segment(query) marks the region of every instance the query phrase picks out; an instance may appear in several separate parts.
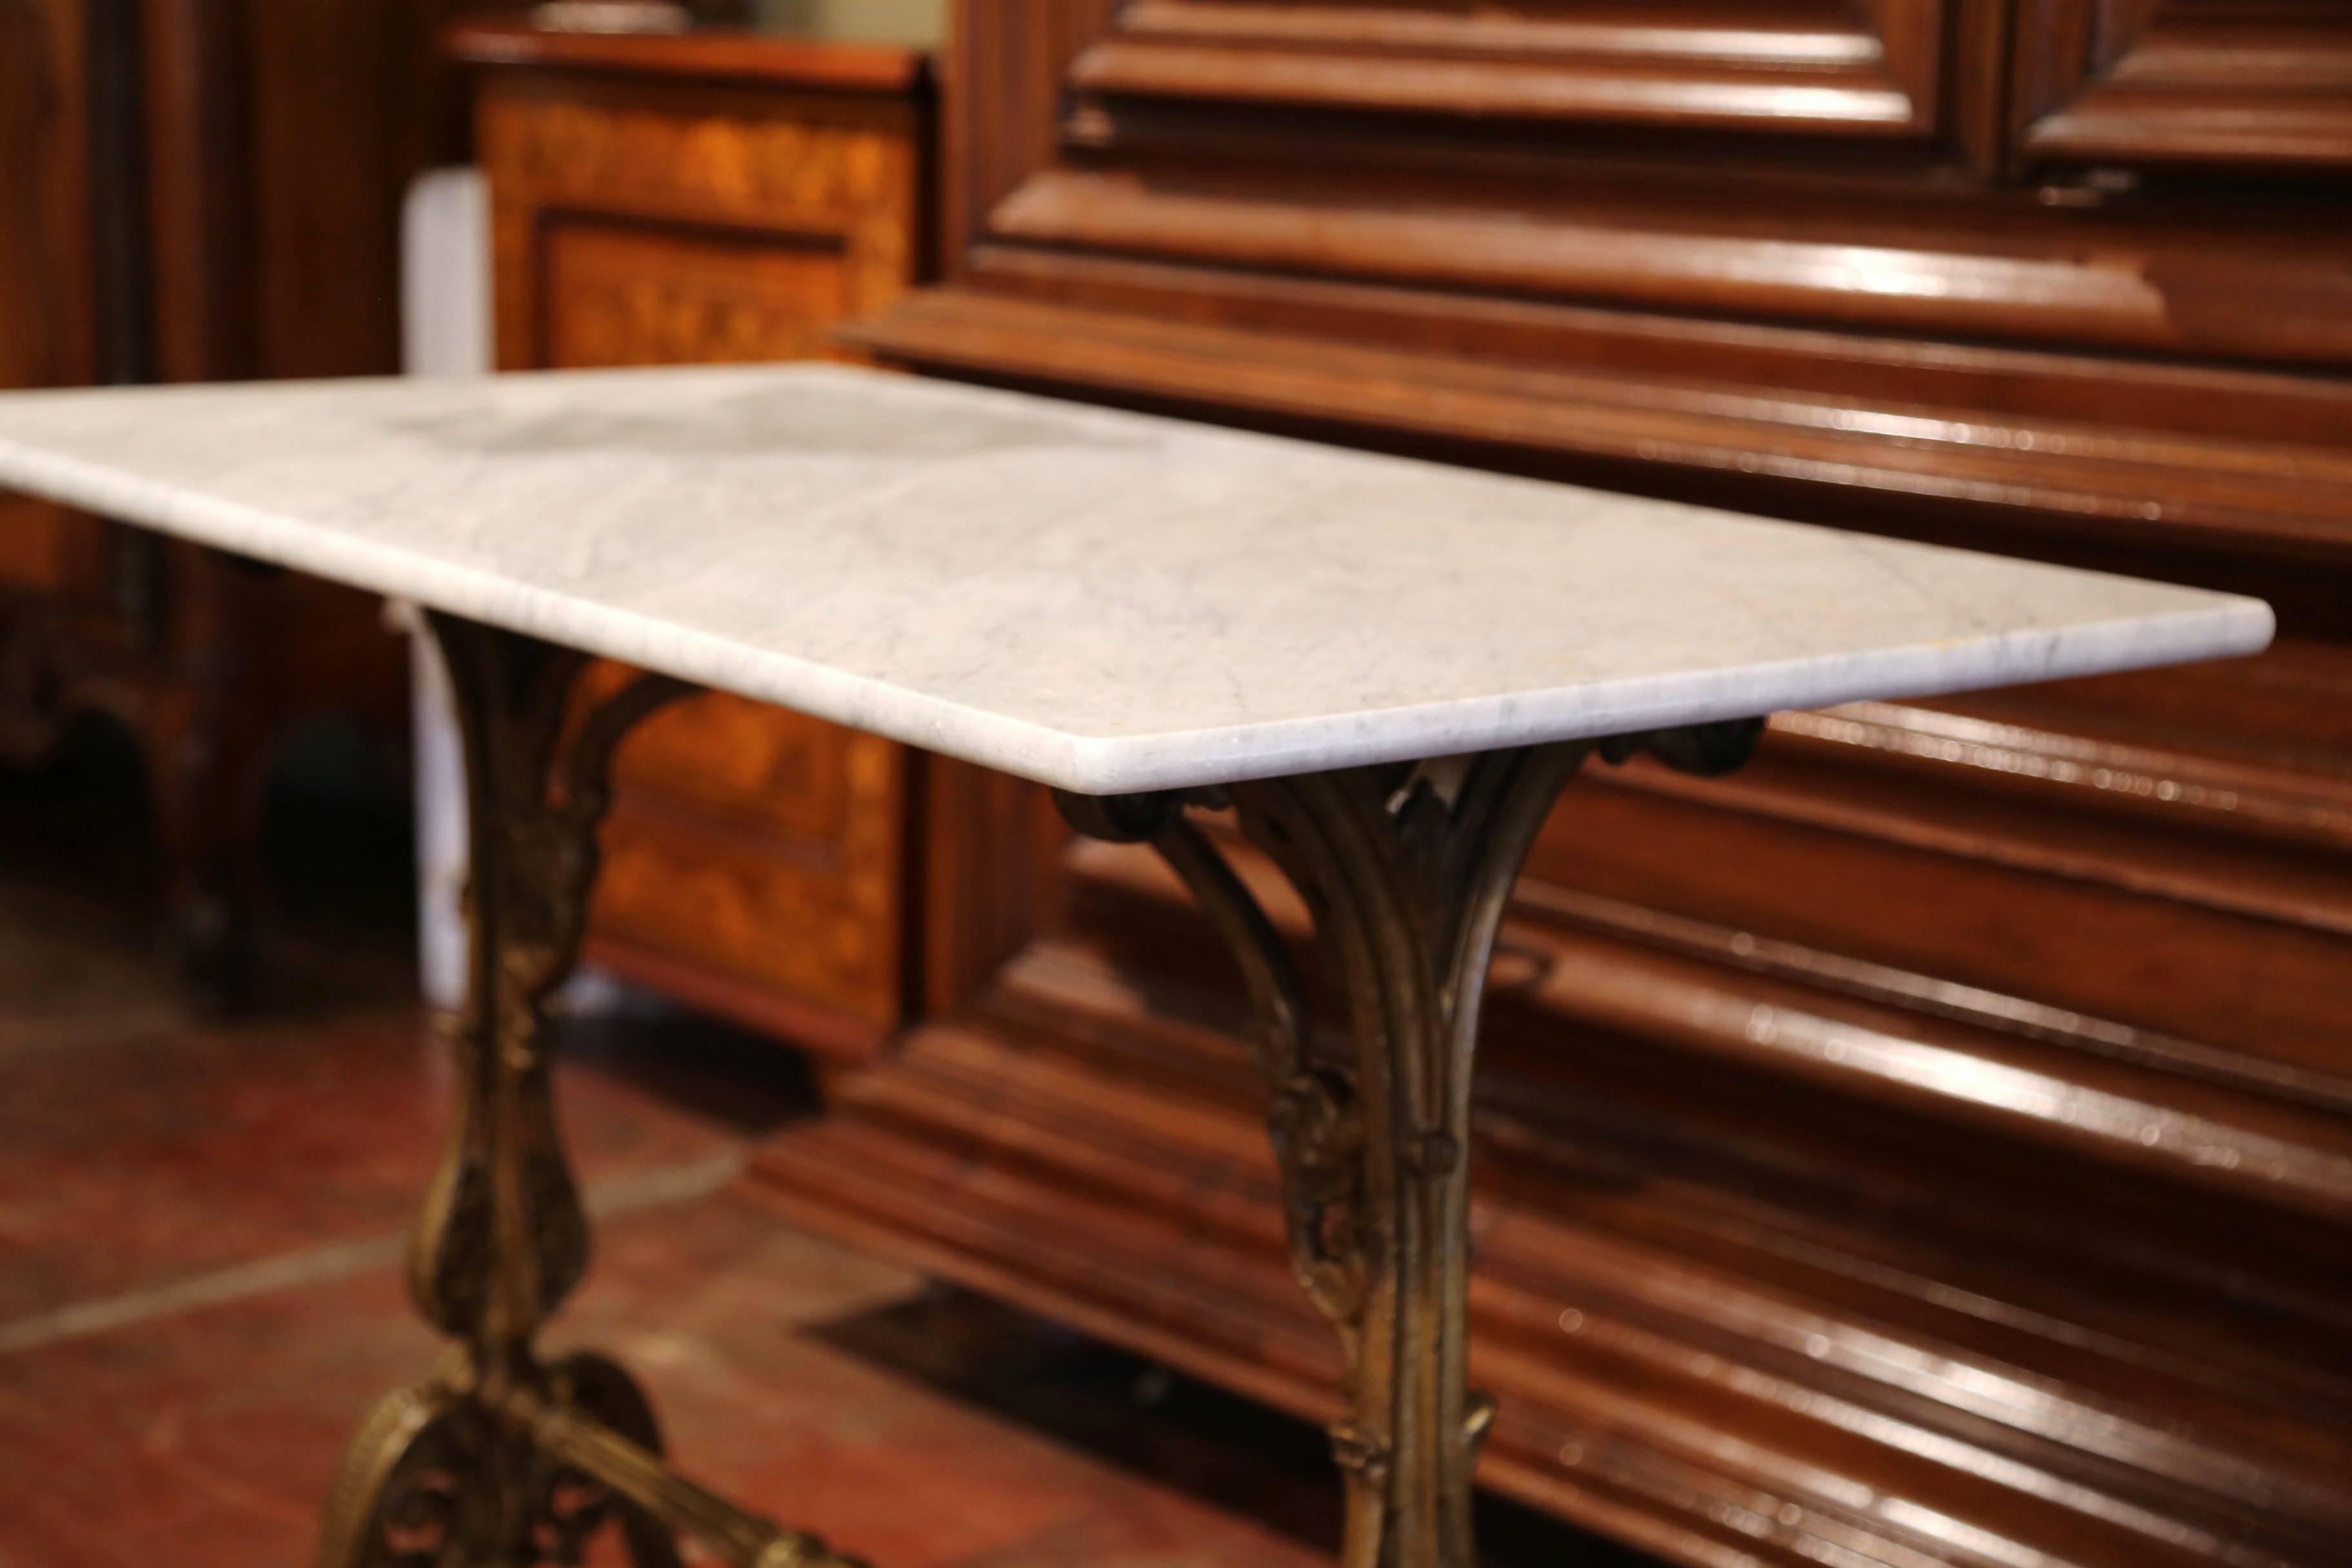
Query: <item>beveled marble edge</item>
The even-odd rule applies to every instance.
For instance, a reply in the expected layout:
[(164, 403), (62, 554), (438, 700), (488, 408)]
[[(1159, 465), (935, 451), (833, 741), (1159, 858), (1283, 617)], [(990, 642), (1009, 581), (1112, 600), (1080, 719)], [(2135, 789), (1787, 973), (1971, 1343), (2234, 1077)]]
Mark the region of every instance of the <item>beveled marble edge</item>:
[(1756, 665), (1218, 729), (1125, 737), (1081, 737), (609, 606), (138, 479), (110, 468), (0, 439), (0, 483), (222, 549), (793, 710), (1079, 794), (1106, 795), (1204, 785), (1362, 764), (1418, 760), (1515, 745), (1595, 737), (1872, 698), (1918, 697), (2250, 654), (2267, 647), (2275, 627), (2270, 606), (2254, 599), (2213, 595), (2210, 606), (2172, 614)]

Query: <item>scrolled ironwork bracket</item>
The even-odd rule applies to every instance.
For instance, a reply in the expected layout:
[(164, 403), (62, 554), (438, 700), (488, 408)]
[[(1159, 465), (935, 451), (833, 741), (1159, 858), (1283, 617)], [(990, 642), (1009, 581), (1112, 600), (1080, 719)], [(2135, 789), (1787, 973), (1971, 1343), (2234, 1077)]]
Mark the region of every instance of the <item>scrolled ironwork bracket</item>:
[[(1644, 750), (1674, 767), (1711, 775), (1738, 768), (1754, 749), (1762, 721), (1742, 721), (1459, 757), (1230, 784), (1213, 792), (1104, 797), (1056, 795), (1066, 820), (1086, 836), (1150, 846), (1184, 883), (1238, 962), (1253, 1003), (1252, 1058), (1265, 1083), (1294, 1273), (1341, 1343), (1345, 1412), (1329, 1431), (1347, 1490), (1343, 1568), (1475, 1568), (1472, 1472), (1496, 1406), (1468, 1384), (1466, 1340), (1472, 1072), (1484, 989), (1507, 894), (1546, 816), (1588, 754), (1620, 763)], [(1188, 804), (1232, 808), (1243, 835), (1265, 853), (1311, 910), (1321, 959), (1345, 997), (1354, 1050), (1344, 1062), (1316, 1056), (1304, 987), (1288, 944), (1218, 845), (1185, 813)]]
[(578, 1563), (599, 1532), (617, 1529), (635, 1568), (678, 1568), (677, 1537), (690, 1536), (735, 1568), (862, 1568), (810, 1536), (782, 1529), (680, 1477), (665, 1463), (654, 1412), (633, 1379), (614, 1363), (589, 1353), (545, 1363), (535, 1351), (536, 1332), (580, 1281), (588, 1262), (588, 1223), (554, 1118), (547, 1046), (547, 1001), (575, 966), (584, 934), (614, 751), (635, 724), (692, 689), (665, 678), (645, 676), (574, 721), (570, 699), (587, 656), (436, 613), (427, 618), (447, 667), (465, 751), (470, 851), (470, 978), (466, 1005), (442, 1026), (457, 1062), (457, 1106), (439, 1167), (412, 1239), (407, 1278), (421, 1313), (456, 1343), (440, 1376), (382, 1400), (350, 1448), (327, 1506), (320, 1568), (526, 1568)]

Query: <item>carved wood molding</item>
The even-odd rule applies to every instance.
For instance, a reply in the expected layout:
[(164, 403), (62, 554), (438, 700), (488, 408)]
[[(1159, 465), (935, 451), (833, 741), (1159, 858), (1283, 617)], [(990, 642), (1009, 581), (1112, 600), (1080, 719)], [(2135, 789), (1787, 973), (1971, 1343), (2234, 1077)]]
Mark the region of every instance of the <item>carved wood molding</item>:
[[(1873, 958), (1868, 921), (1885, 918), (1865, 895), (1798, 936), (1759, 936), (1763, 883), (1802, 863), (1839, 884), (1911, 876), (1906, 867), (1940, 858), (1956, 898), (1994, 869), (2029, 919), (2082, 913), (2103, 903), (2116, 914), (2101, 931), (2132, 931), (2156, 946), (2197, 923), (2137, 890), (2124, 899), (2067, 888), (2068, 868), (2011, 856), (1999, 825), (1946, 836), (1921, 853), (1899, 825), (1870, 812), (1868, 774), (1841, 782), (1859, 810), (1780, 830), (1782, 851), (1737, 887), (1660, 868), (1657, 842), (1706, 858), (1757, 842), (1739, 820), (1752, 797), (1659, 788), (1659, 769), (1644, 767), (1624, 780), (1589, 781), (1570, 795), (1517, 891), (1492, 981), (1497, 1099), (1520, 1093), (1529, 1064), (1568, 1039), (1608, 1038), (1714, 1062), (2082, 1157), (2257, 1205), (2281, 1205), (2328, 1224), (2352, 1216), (2352, 1079), (2332, 1058), (2330, 1020), (2321, 994), (2277, 998), (2258, 1023), (2207, 1012), (2208, 1037), (2192, 1038), (2146, 1025), (2152, 1010), (2195, 1028), (2190, 1010), (2120, 973), (2052, 984), (2006, 960), (1978, 932), (1946, 932), (1937, 975)], [(1136, 900), (1154, 906), (1149, 926), (1171, 931), (1188, 923), (1182, 890), (1144, 857), (1080, 844), (1066, 863), (1086, 894), (1131, 918)], [(2281, 932), (2271, 938), (2279, 980), (2323, 984), (2341, 942)], [(1258, 860), (1227, 844), (1249, 886), (1296, 942), (1309, 940), (1308, 913)], [(1083, 925), (1108, 971), (1150, 972), (1136, 931)], [(1971, 780), (1940, 781), (1918, 820), (1965, 826)], [(2251, 952), (2266, 939), (2259, 921), (2203, 921), (2202, 939)], [(2095, 940), (2052, 940), (2045, 958), (2119, 969)], [(1778, 737), (1766, 746), (1767, 795), (1787, 795), (1788, 775), (1770, 764)], [(1986, 984), (1971, 985), (1950, 976), (1972, 969)]]
[(1657, 4), (1639, 9), (1563, 4), (1513, 11), (1339, 4), (1271, 6), (1219, 0), (1135, 0), (1075, 62), (1069, 81), (1081, 94), (1192, 102), (1460, 117), (1656, 123), (1832, 135), (1921, 137), (1936, 130), (1946, 0), (1877, 0), (1864, 8), (1791, 3), (1743, 12), (1708, 4)]
[[(1169, 282), (1151, 319), (1219, 320), (1251, 290), (1275, 295), (1294, 278), (1422, 290), (1440, 315), (1512, 299), (2073, 350), (2315, 366), (2352, 363), (2352, 224), (2339, 204), (2282, 205), (2218, 185), (2144, 200), (2123, 180), (2029, 188), (2003, 164), (2042, 158), (2042, 143), (1999, 108), (2011, 83), (2034, 125), (2098, 58), (2068, 62), (2069, 25), (2095, 42), (2091, 0), (2033, 0), (2072, 13), (2007, 29), (2004, 11), (1971, 1), (1814, 7), (1794, 0), (1736, 13), (1685, 3), (1628, 11), (1568, 4), (1497, 8), (1164, 0), (1035, 9), (964, 0), (949, 130), (950, 274), (979, 289), (1083, 289), (1087, 268), (1147, 262), (1199, 272), (1197, 289)], [(2294, 10), (2312, 46), (2296, 65), (2270, 43), (2281, 31), (2172, 1), (2126, 38), (2118, 70), (2211, 70), (2263, 114), (2342, 111), (2352, 91), (2321, 91), (2352, 38), (2340, 16)], [(1901, 137), (1807, 137), (1806, 110), (1748, 104), (1708, 73), (1752, 74), (1755, 93), (1800, 92), (1807, 59), (1868, 76), (1907, 110), (1860, 111), (1847, 125), (1904, 126)], [(2225, 123), (2199, 98), (2157, 118), (2189, 135)], [(2273, 90), (2290, 63), (2306, 85), (2299, 95)]]
[(929, 57), (912, 49), (834, 41), (801, 42), (782, 35), (747, 36), (724, 30), (669, 36), (560, 32), (521, 23), (476, 20), (450, 27), (444, 43), (450, 57), (467, 65), (503, 70), (574, 71), (609, 77), (709, 84), (751, 84), (813, 90), (909, 95), (922, 90), (929, 79)]
[(902, 148), (895, 158), (888, 141), (904, 137), (908, 116), (902, 105), (793, 105), (792, 115), (739, 116), (679, 111), (665, 105), (611, 105), (500, 98), (482, 121), (483, 159), (528, 186), (542, 203), (641, 204), (657, 211), (685, 211), (711, 222), (728, 218), (771, 227), (803, 222), (814, 226), (847, 226), (879, 206), (894, 207), (908, 178)]
[(2352, 168), (2352, 36), (2340, 5), (2307, 0), (2250, 8), (2201, 0), (2027, 0), (2021, 14), (2015, 108), (2022, 157), (2046, 160), (2258, 164), (2343, 171)]
[[(2331, 457), (2235, 432), (2119, 428), (2063, 411), (2069, 365), (2032, 356), (1957, 356), (1948, 366), (1951, 405), (1857, 405), (1854, 392), (1760, 386), (1630, 370), (1505, 364), (1485, 355), (1359, 346), (1312, 333), (1221, 328), (974, 290), (928, 294), (857, 337), (881, 352), (943, 368), (1024, 377), (1110, 393), (1407, 435), (1446, 436), (1480, 446), (1801, 483), (2006, 510), (2125, 540), (2237, 544), (2352, 568), (2352, 536), (2338, 499), (2352, 469)], [(2212, 395), (2272, 394), (2302, 405), (2294, 416), (2352, 428), (2352, 400), (2282, 380), (2264, 386), (2226, 376), (2205, 382)], [(1976, 376), (2006, 376), (2011, 407), (1995, 413), (1963, 397)], [(1528, 306), (1500, 311), (1530, 331), (1549, 323), (1572, 337), (1582, 322)], [(1376, 299), (1323, 296), (1326, 307), (1376, 306)], [(1910, 398), (1928, 391), (1935, 380), (1914, 366)], [(2029, 405), (2037, 374), (2048, 375), (2042, 409)], [(2178, 395), (2193, 398), (2198, 377), (2184, 376)], [(1287, 297), (1303, 305), (1316, 291), (1300, 287)]]
[(2282, 224), (2275, 214), (2248, 221), (2264, 231), (2264, 249), (2215, 254), (2207, 234), (2157, 213), (2107, 218), (2094, 243), (2017, 209), (1892, 212), (1883, 204), (1835, 203), (1768, 212), (1738, 196), (1696, 210), (1686, 193), (1633, 192), (1612, 182), (1568, 180), (1515, 195), (1473, 178), (1395, 174), (1375, 181), (1331, 173), (1306, 191), (1276, 198), (1256, 174), (1213, 168), (1180, 174), (1070, 167), (1039, 171), (992, 213), (997, 238), (1042, 247), (1372, 280), (1406, 280), (1480, 294), (1546, 297), (1749, 318), (1791, 319), (1881, 331), (2067, 342), (2137, 351), (2236, 351), (2286, 361), (2340, 363), (2352, 358), (2352, 272), (2342, 261), (2352, 230), (2338, 216)]

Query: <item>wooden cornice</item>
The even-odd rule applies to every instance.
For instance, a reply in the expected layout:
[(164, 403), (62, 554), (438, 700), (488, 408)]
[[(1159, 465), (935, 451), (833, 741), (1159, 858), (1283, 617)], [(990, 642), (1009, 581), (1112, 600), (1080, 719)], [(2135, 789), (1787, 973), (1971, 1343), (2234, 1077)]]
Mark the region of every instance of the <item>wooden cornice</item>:
[[(853, 341), (884, 356), (937, 371), (1046, 384), (1092, 394), (1398, 437), (1444, 439), (1495, 451), (1585, 458), (1925, 499), (2030, 516), (2139, 542), (2252, 550), (2352, 568), (2352, 518), (2344, 510), (2352, 466), (2340, 443), (2352, 429), (2352, 387), (2252, 373), (2154, 370), (2181, 401), (2244, 399), (2238, 411), (2272, 405), (2271, 436), (2099, 422), (2068, 408), (2076, 365), (2059, 356), (1962, 352), (1936, 374), (1931, 353), (1912, 353), (1905, 401), (1885, 398), (1863, 353), (1855, 389), (1729, 382), (1611, 363), (1516, 363), (1486, 353), (1356, 343), (1302, 330), (1256, 329), (954, 287), (917, 296), (888, 318), (854, 329)], [(1286, 280), (1254, 285), (1301, 306), (1293, 319), (1377, 305), (1368, 291)], [(1489, 314), (1570, 334), (1586, 324), (1578, 313), (1505, 301)], [(1998, 392), (2009, 406), (1913, 399), (1974, 388)], [(2040, 407), (2020, 382), (2040, 377)]]
[(919, 50), (872, 44), (817, 41), (740, 31), (713, 30), (666, 35), (613, 35), (551, 31), (514, 21), (474, 21), (454, 25), (443, 34), (446, 51), (456, 60), (476, 68), (558, 69), (608, 75), (897, 95), (918, 89), (929, 77), (929, 56)]

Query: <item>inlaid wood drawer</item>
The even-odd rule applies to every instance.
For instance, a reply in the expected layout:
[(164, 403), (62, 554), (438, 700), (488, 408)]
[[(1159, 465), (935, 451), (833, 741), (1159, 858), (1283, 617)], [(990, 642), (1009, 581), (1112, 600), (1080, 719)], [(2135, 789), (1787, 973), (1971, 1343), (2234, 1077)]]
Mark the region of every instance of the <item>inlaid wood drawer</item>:
[[(592, 938), (598, 961), (658, 984), (682, 984), (699, 999), (817, 1047), (858, 1052), (898, 1022), (906, 965), (903, 910), (905, 789), (904, 748), (805, 720), (781, 725), (771, 712), (753, 710), (772, 731), (771, 752), (789, 752), (804, 793), (766, 792), (811, 816), (830, 817), (808, 832), (758, 821), (729, 801), (710, 808), (625, 783), (607, 829)], [(640, 744), (624, 773), (656, 772), (671, 760), (656, 744)], [(691, 724), (691, 708), (668, 716)]]
[(831, 325), (850, 313), (849, 290), (838, 251), (827, 246), (785, 247), (735, 237), (620, 226), (588, 217), (550, 224), (541, 235), (548, 300), (549, 363), (566, 368), (710, 361), (730, 363), (812, 357), (826, 353)]

